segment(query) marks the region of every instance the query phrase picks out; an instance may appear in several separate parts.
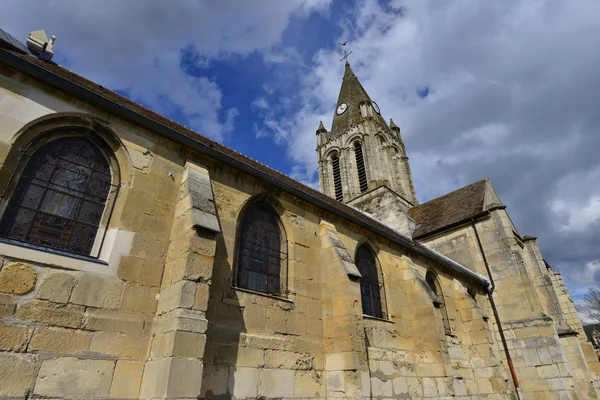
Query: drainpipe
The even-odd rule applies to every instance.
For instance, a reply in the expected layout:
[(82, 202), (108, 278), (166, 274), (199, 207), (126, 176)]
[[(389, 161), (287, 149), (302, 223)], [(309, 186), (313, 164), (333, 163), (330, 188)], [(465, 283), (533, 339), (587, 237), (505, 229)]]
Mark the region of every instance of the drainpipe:
[(493, 296), (493, 293), (495, 289), (495, 283), (478, 233), (474, 217), (471, 220), (471, 226), (474, 230), (480, 252), (482, 256), (488, 275), (490, 281), (490, 285), (487, 293), (498, 328), (507, 361), (517, 394), (519, 400), (523, 399), (517, 376), (514, 367), (509, 351), (499, 316), (497, 310)]

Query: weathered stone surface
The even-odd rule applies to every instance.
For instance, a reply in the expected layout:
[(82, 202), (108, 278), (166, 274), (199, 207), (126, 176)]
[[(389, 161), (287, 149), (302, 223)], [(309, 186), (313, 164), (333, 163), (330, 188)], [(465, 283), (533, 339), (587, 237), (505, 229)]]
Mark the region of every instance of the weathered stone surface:
[(15, 263), (11, 263), (3, 267), (0, 271), (0, 292), (19, 294), (25, 294), (31, 292), (35, 287), (37, 276), (35, 269), (24, 263), (17, 262)]
[(0, 318), (10, 316), (14, 314), (16, 308), (16, 304), (12, 296), (7, 294), (4, 294), (0, 293)]
[(25, 398), (29, 393), (34, 380), (35, 366), (33, 355), (20, 355), (0, 352), (0, 398)]
[(74, 354), (88, 351), (91, 343), (91, 333), (79, 330), (39, 326), (36, 328), (28, 348), (29, 351), (43, 351), (67, 354)]
[(30, 335), (30, 327), (16, 324), (6, 325), (0, 321), (0, 350), (7, 351), (21, 352), (25, 350)]
[(152, 288), (130, 285), (126, 285), (123, 296), (123, 300), (121, 304), (121, 309), (129, 311), (150, 314), (155, 313), (157, 305), (157, 297), (158, 291)]
[(112, 383), (110, 394), (112, 398), (137, 399), (139, 395), (145, 361), (142, 361), (117, 360), (116, 367)]
[(159, 262), (130, 256), (122, 256), (120, 262), (118, 272), (118, 277), (128, 282), (145, 286), (159, 287), (161, 283), (163, 270), (163, 264)]
[(59, 303), (67, 303), (71, 295), (71, 293), (75, 283), (75, 278), (70, 274), (63, 272), (47, 272), (42, 278), (36, 292), (36, 296), (37, 298)]
[(102, 276), (96, 275), (84, 275), (76, 283), (70, 299), (71, 303), (100, 308), (117, 308), (121, 301), (123, 295), (124, 283), (115, 279), (108, 279)]
[(120, 358), (141, 359), (145, 357), (147, 351), (148, 341), (148, 337), (121, 334), (117, 333), (110, 333), (98, 332), (93, 334), (90, 349), (91, 351)]
[(59, 304), (41, 300), (35, 300), (18, 305), (15, 317), (24, 320), (71, 328), (78, 328), (81, 324), (84, 313), (84, 307), (68, 304)]
[(63, 358), (56, 358), (43, 361), (39, 372), (34, 391), (35, 395), (68, 399), (79, 399), (106, 398), (110, 396), (111, 383), (115, 366), (115, 361), (99, 360), (80, 359), (69, 357)]
[(147, 324), (149, 324), (148, 317), (135, 313), (119, 311), (87, 309), (83, 324), (83, 329), (95, 331), (99, 331), (119, 333), (124, 333), (138, 335), (142, 335), (146, 330)]
[(261, 369), (259, 371), (259, 388), (258, 386), (259, 395), (274, 398), (286, 398), (293, 397), (294, 387), (294, 374), (292, 370)]

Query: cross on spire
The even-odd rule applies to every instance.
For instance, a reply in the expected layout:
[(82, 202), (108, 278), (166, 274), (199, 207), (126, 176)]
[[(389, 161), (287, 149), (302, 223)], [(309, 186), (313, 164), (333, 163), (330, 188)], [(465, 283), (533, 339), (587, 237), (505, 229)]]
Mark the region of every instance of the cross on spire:
[(351, 50), (349, 53), (346, 51), (344, 51), (344, 55), (340, 61), (340, 62), (345, 60), (346, 62), (347, 64), (348, 62), (348, 58), (352, 52)]

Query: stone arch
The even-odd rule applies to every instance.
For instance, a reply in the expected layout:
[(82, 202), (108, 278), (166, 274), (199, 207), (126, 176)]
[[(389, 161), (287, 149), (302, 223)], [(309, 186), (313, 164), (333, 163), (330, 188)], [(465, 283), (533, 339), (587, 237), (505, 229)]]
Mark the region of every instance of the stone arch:
[(36, 141), (36, 139), (44, 135), (66, 130), (71, 129), (93, 132), (98, 138), (102, 140), (111, 151), (112, 154), (106, 154), (107, 157), (113, 158), (119, 169), (120, 186), (130, 186), (133, 176), (133, 170), (131, 158), (123, 143), (113, 130), (109, 127), (107, 123), (98, 119), (87, 113), (71, 112), (62, 112), (45, 115), (30, 122), (17, 131), (10, 139), (11, 148), (0, 173), (0, 179), (5, 177), (3, 173), (6, 170), (12, 170), (16, 167), (21, 154), (28, 146)]
[(262, 193), (251, 197), (245, 201), (241, 208), (237, 218), (237, 222), (234, 251), (233, 274), (233, 285), (239, 287), (241, 262), (243, 256), (241, 246), (244, 239), (242, 236), (242, 231), (244, 219), (249, 211), (256, 208), (263, 208), (267, 212), (271, 212), (277, 225), (280, 243), (279, 256), (282, 256), (279, 260), (279, 290), (268, 294), (287, 296), (291, 290), (290, 270), (290, 240), (289, 233), (293, 231), (290, 223), (286, 217), (286, 210), (276, 198), (268, 193)]
[[(81, 195), (77, 196), (70, 192), (61, 194), (64, 198), (59, 202), (47, 199), (45, 195), (30, 212), (32, 216), (29, 222), (22, 221), (18, 223), (30, 223), (32, 227), (45, 224), (47, 218), (62, 219), (67, 217), (55, 210), (49, 213), (45, 207), (53, 204), (57, 207), (65, 202), (77, 202), (76, 211), (81, 207), (86, 209), (85, 214), (80, 214), (78, 210), (72, 217), (70, 230), (64, 227), (56, 231), (56, 235), (66, 238), (82, 234), (94, 226), (93, 231), (85, 234), (88, 238), (93, 236), (93, 245), (87, 250), (81, 249), (82, 255), (89, 255), (99, 259), (106, 233), (114, 222), (113, 215), (117, 202), (123, 202), (123, 196), (119, 196), (119, 189), (130, 182), (133, 173), (129, 156), (125, 148), (115, 133), (104, 123), (86, 114), (80, 113), (57, 113), (47, 115), (30, 122), (14, 134), (10, 140), (11, 146), (5, 162), (0, 169), (0, 180), (6, 183), (1, 188), (1, 208), (2, 218), (13, 221), (12, 213), (16, 208), (13, 196), (26, 196), (33, 196), (35, 186), (47, 193), (60, 193), (59, 187), (51, 186), (57, 184), (54, 179), (68, 179), (60, 176), (76, 173), (73, 170), (81, 170), (79, 176), (86, 177), (79, 188)], [(56, 152), (63, 151), (63, 146), (70, 158), (61, 161), (66, 166), (62, 173), (55, 165), (52, 174), (52, 183), (43, 183), (48, 186), (43, 190), (38, 181), (22, 181), (22, 175), (32, 173), (42, 161), (38, 160), (32, 164), (32, 157), (39, 151), (43, 151), (46, 157), (58, 157)], [(89, 160), (96, 158), (99, 166), (106, 161), (106, 165), (100, 182), (100, 171), (91, 172), (90, 165), (80, 163), (73, 154), (75, 148), (91, 153)], [(86, 191), (97, 189), (103, 185), (108, 185), (106, 197), (98, 197), (95, 203)], [(15, 241), (36, 245), (37, 240), (28, 233)], [(60, 251), (64, 250), (49, 244), (42, 246)], [(68, 245), (64, 251), (70, 253), (75, 251)], [(74, 239), (60, 239), (64, 245)], [(12, 225), (7, 225), (7, 229), (17, 229)], [(96, 178), (97, 185), (89, 184)], [(88, 221), (82, 218), (93, 218)], [(53, 231), (48, 227), (48, 232)]]
[(360, 280), (361, 296), (361, 301), (364, 314), (379, 318), (387, 318), (388, 315), (383, 277), (383, 273), (378, 255), (379, 251), (374, 249), (371, 245), (371, 241), (365, 239), (360, 241), (355, 249), (354, 260), (356, 266), (362, 276)]

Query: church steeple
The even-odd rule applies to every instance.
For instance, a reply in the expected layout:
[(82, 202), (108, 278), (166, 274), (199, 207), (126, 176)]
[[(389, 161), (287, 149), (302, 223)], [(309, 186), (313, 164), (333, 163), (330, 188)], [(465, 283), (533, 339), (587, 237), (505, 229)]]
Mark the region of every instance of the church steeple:
[[(347, 61), (345, 65), (345, 70), (338, 98), (336, 110), (335, 109), (331, 131), (332, 137), (342, 134), (352, 127), (358, 124), (365, 117), (364, 112), (361, 107), (370, 109), (373, 102), (368, 94), (352, 70), (350, 65)], [(377, 113), (373, 113), (373, 116), (381, 120), (379, 122), (386, 126), (385, 122), (381, 116)], [(378, 109), (377, 105), (375, 104), (376, 109)]]
[(390, 120), (390, 126), (386, 123), (376, 102), (372, 100), (354, 73), (347, 61), (333, 119), (331, 130), (327, 132), (321, 124), (317, 130), (317, 149), (319, 161), (319, 180), (322, 192), (332, 197), (370, 212), (365, 204), (381, 204), (381, 195), (397, 204), (388, 208), (404, 213), (417, 203), (416, 197), (404, 145), (400, 136), (400, 128)]

